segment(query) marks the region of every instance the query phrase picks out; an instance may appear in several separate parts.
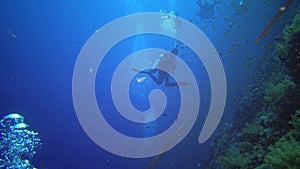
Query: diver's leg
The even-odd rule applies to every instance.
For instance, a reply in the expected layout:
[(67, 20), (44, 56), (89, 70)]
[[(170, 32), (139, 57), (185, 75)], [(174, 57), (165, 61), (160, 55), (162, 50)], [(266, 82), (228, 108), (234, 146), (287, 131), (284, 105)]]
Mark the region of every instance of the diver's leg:
[[(150, 69), (149, 71), (145, 70), (147, 71), (141, 71), (134, 68), (133, 69), (133, 70), (139, 72), (139, 73), (143, 73), (149, 75), (152, 79), (153, 81), (159, 85), (163, 82), (164, 79), (162, 73), (164, 73), (160, 70), (156, 69)], [(156, 77), (154, 73), (157, 72), (158, 70), (158, 78)]]
[(171, 76), (167, 75), (166, 80), (166, 84), (164, 84), (168, 87), (174, 86), (178, 86), (178, 84), (176, 82), (170, 83), (169, 78)]
[(149, 75), (153, 80), (153, 81), (159, 85), (162, 84), (163, 80), (164, 81), (165, 76), (165, 72), (164, 72), (160, 70), (155, 70), (158, 71), (158, 78), (156, 78), (153, 74), (149, 74)]
[(169, 81), (169, 77), (170, 76), (166, 77), (166, 84), (164, 84), (168, 87), (176, 86), (180, 86), (188, 84), (187, 82), (176, 82), (170, 83)]
[[(133, 68), (131, 69), (137, 72), (146, 74), (150, 76), (155, 83), (159, 85), (163, 83), (161, 82), (165, 81), (163, 80), (169, 76), (167, 73), (161, 70), (155, 69), (150, 69), (149, 71), (145, 70), (147, 71), (141, 71), (137, 69)], [(153, 74), (156, 72), (158, 72), (158, 77), (157, 77)]]

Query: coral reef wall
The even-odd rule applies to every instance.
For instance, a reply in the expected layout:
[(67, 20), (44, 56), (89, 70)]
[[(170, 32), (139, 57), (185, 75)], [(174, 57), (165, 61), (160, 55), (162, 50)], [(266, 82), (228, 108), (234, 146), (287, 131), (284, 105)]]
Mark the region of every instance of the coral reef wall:
[(262, 70), (257, 76), (247, 95), (243, 99), (230, 121), (224, 124), (222, 131), (216, 134), (211, 148), (213, 152), (206, 165), (210, 168), (225, 169), (249, 169), (253, 168), (258, 169), (283, 169), (297, 169), (300, 165), (300, 70), (300, 5), (298, 11), (291, 23), (285, 26), (282, 39), (274, 48), (274, 52), (265, 58), (265, 62)]

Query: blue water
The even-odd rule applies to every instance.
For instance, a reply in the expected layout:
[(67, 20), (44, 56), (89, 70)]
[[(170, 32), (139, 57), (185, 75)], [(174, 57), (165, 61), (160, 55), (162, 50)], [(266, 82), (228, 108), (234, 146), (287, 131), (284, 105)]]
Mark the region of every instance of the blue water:
[[(203, 18), (197, 14), (199, 7), (195, 1), (176, 0), (167, 0), (163, 2), (158, 0), (150, 1), (142, 0), (72, 1), (68, 0), (62, 1), (21, 1), (12, 0), (0, 2), (0, 109), (1, 117), (10, 112), (18, 112), (22, 114), (32, 130), (37, 131), (42, 140), (43, 145), (33, 160), (33, 164), (39, 168), (61, 169), (140, 169), (147, 168), (154, 157), (138, 159), (127, 158), (118, 156), (104, 150), (97, 145), (86, 135), (77, 118), (72, 99), (72, 79), (75, 63), (81, 49), (90, 36), (97, 30), (106, 24), (120, 17), (139, 12), (158, 12), (162, 9), (169, 11), (173, 10), (181, 17), (193, 23), (206, 34), (219, 53), (227, 77), (227, 101), (222, 122), (226, 120), (237, 106), (239, 100), (248, 88), (263, 61), (262, 59), (270, 50), (268, 46), (274, 44), (274, 35), (279, 33), (286, 21), (277, 22), (270, 32), (260, 43), (256, 43), (255, 39), (276, 13), (278, 8), (285, 1), (265, 2), (258, 0), (250, 1), (244, 0), (242, 7), (239, 0), (231, 0), (218, 3), (215, 7), (214, 16), (209, 18)], [(148, 96), (151, 90), (158, 88), (167, 93), (168, 103), (163, 115), (155, 121), (145, 125), (131, 122), (120, 115), (115, 108), (111, 97), (109, 80), (117, 66), (126, 56), (138, 50), (148, 48), (160, 48), (168, 50), (172, 49), (174, 40), (166, 37), (150, 35), (132, 37), (121, 42), (110, 51), (97, 72), (96, 83), (96, 93), (98, 105), (106, 110), (104, 116), (113, 128), (123, 134), (136, 138), (154, 136), (168, 129), (176, 120), (180, 104), (179, 89), (175, 87), (171, 88), (157, 85), (149, 78), (141, 85), (132, 79), (129, 91), (132, 104), (142, 112), (149, 108)], [(209, 155), (207, 148), (210, 144), (210, 140), (200, 145), (197, 140), (204, 123), (210, 103), (210, 84), (208, 75), (201, 61), (188, 47), (179, 48), (179, 56), (187, 63), (194, 74), (198, 84), (201, 97), (200, 109), (196, 122), (187, 137), (174, 148), (160, 156), (153, 168), (165, 169), (204, 168), (201, 162)], [(288, 12), (281, 17), (288, 18)]]

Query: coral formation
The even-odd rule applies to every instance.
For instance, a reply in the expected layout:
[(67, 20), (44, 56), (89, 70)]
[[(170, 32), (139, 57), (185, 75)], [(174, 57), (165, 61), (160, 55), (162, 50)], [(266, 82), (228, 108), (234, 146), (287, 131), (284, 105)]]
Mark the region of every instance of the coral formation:
[(297, 86), (296, 85), (293, 81), (292, 82), (288, 76), (286, 76), (281, 80), (279, 80), (283, 82), (275, 83), (267, 83), (266, 87), (263, 88), (265, 88), (265, 92), (264, 99), (265, 103), (269, 103), (275, 104), (280, 100), (282, 99), (289, 89), (293, 89)]
[(226, 168), (230, 169), (235, 168), (247, 169), (251, 161), (249, 155), (250, 154), (244, 153), (243, 154), (239, 148), (231, 148), (224, 156), (220, 156), (217, 160), (217, 165), (221, 168)]
[(269, 153), (265, 156), (264, 161), (264, 163), (258, 168), (280, 168), (293, 169), (297, 169), (300, 165), (300, 142), (296, 140), (293, 138), (287, 139), (283, 137), (275, 143), (275, 145), (269, 147)]
[(24, 117), (16, 113), (6, 115), (3, 119), (0, 120), (0, 143), (1, 141), (0, 147), (1, 151), (0, 156), (0, 168), (13, 169), (36, 169), (31, 163), (31, 159), (35, 156), (37, 152), (41, 147), (41, 140), (38, 135), (38, 133), (29, 129), (29, 125), (25, 124)]
[(215, 137), (212, 146), (213, 152), (210, 158), (207, 162), (210, 168), (227, 169), (240, 168), (238, 169), (249, 168), (259, 169), (276, 168), (280, 168), (295, 169), (300, 167), (300, 87), (300, 46), (299, 42), (300, 36), (300, 5), (298, 11), (291, 24), (285, 26), (283, 33), (283, 40), (276, 45), (273, 52), (264, 64), (263, 69), (257, 76), (254, 83), (250, 89), (248, 94), (242, 100), (230, 121), (226, 123), (222, 129)]

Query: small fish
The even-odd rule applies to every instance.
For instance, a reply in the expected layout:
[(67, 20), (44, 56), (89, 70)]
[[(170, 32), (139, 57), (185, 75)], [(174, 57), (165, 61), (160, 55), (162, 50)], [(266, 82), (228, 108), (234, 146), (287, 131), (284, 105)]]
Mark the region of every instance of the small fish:
[(11, 30), (7, 30), (7, 33), (12, 37), (15, 39), (17, 38), (16, 34), (12, 32), (14, 31)]
[(10, 33), (11, 36), (16, 39), (17, 37), (14, 33)]

